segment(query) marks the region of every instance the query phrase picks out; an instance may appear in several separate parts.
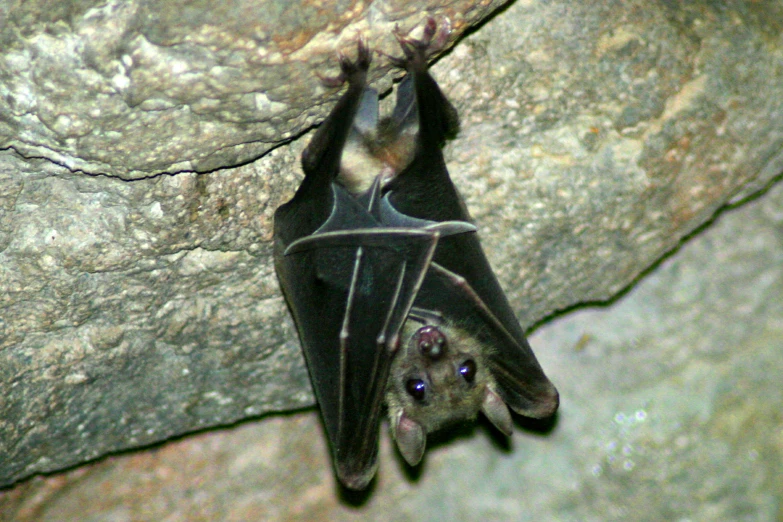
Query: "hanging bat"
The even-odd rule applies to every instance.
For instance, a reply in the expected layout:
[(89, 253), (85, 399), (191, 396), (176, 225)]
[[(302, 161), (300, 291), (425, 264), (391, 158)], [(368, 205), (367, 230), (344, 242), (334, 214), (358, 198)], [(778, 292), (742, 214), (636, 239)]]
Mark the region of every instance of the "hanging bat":
[(341, 75), (330, 83), (348, 82), (347, 90), (315, 135), (301, 157), (305, 177), (294, 197), (275, 212), (275, 264), (281, 286), (296, 323), (340, 481), (351, 489), (364, 489), (376, 474), (379, 427), (385, 403), (396, 445), (407, 462), (415, 466), (423, 456), (428, 433), (481, 412), (501, 431), (510, 436), (513, 424), (508, 408), (522, 415), (538, 418), (552, 415), (558, 407), (558, 393), (543, 372), (483, 252), (465, 206), (450, 179), (440, 148), (458, 129), (458, 115), (427, 71), (428, 50), (445, 42), (446, 29), (438, 34), (434, 21), (429, 20), (421, 41), (397, 35), (405, 58), (389, 58), (408, 73), (398, 87), (396, 104), (390, 117), (379, 121), (378, 94), (365, 83), (372, 55), (363, 41), (358, 44), (358, 59), (354, 62), (340, 54)]

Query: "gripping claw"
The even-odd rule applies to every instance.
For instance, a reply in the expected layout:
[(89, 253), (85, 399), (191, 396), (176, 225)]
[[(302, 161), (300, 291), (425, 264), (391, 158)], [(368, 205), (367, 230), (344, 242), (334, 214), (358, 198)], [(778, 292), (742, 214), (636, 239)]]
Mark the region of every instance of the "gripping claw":
[(360, 37), (357, 43), (357, 60), (353, 61), (345, 55), (343, 51), (338, 51), (338, 59), (340, 67), (340, 73), (336, 76), (323, 76), (316, 73), (322, 84), (328, 87), (339, 87), (347, 81), (352, 82), (360, 75), (365, 75), (369, 67), (372, 59), (372, 55), (364, 37)]
[(451, 24), (447, 17), (443, 21), (439, 27), (434, 18), (429, 17), (425, 23), (421, 39), (412, 38), (409, 34), (404, 36), (400, 31), (398, 26), (395, 26), (394, 35), (403, 51), (404, 57), (394, 57), (383, 53), (390, 61), (396, 67), (407, 69), (410, 64), (417, 61), (426, 62), (428, 58), (445, 48), (451, 33)]

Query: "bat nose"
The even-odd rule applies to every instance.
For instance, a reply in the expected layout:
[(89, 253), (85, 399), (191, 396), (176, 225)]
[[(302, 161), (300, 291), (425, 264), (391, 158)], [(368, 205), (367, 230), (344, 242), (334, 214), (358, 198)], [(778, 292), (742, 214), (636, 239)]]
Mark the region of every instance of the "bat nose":
[(428, 325), (419, 329), (414, 336), (414, 341), (420, 352), (425, 358), (436, 361), (444, 357), (447, 351), (447, 341), (445, 336), (437, 326)]

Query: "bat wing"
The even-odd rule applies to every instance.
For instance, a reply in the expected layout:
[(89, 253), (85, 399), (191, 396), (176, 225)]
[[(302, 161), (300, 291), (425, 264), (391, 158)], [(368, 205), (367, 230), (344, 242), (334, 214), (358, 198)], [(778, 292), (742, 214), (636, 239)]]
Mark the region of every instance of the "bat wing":
[[(552, 415), (558, 407), (558, 392), (547, 378), (537, 360), (508, 304), (484, 300), (476, 289), (482, 289), (483, 281), (473, 278), (472, 282), (466, 278), (436, 262), (432, 262), (414, 306), (430, 310), (439, 310), (454, 323), (459, 325), (488, 348), (485, 357), (491, 374), (498, 388), (497, 392), (506, 404), (517, 413), (534, 418), (542, 418)], [(498, 313), (512, 316), (503, 318)]]
[(311, 375), (333, 451), (338, 474), (343, 482), (352, 487), (363, 488), (376, 472), (377, 436), (390, 363), (399, 345), (400, 330), (409, 313), (431, 261), (442, 229), (455, 228), (451, 223), (425, 229), (388, 228), (381, 225), (368, 228), (332, 230), (311, 235), (291, 244), (282, 263), (283, 282), (300, 334)]
[(350, 233), (345, 236), (334, 246), (330, 244), (332, 236), (325, 237), (323, 242), (304, 252), (290, 254), (291, 263), (313, 263), (306, 271), (297, 270), (297, 280), (293, 285), (295, 295), (290, 304), (298, 325), (309, 368), (333, 451), (338, 474), (343, 482), (352, 487), (364, 487), (375, 473), (379, 423), (389, 366), (399, 341), (399, 332), (433, 252), (437, 240), (435, 234), (405, 235), (386, 234), (384, 245), (362, 245), (365, 235), (357, 235), (352, 246)]
[(352, 487), (364, 487), (376, 471), (377, 436), (390, 363), (399, 345), (400, 331), (409, 313), (441, 237), (475, 230), (472, 224), (460, 222), (437, 223), (399, 215), (378, 198), (379, 191), (373, 189), (366, 208), (337, 184), (332, 189), (335, 203), (332, 214), (316, 232), (292, 242), (284, 252), (280, 272), (291, 276), (281, 278), (299, 329), (309, 368), (329, 437), (332, 442), (334, 457), (341, 480)]
[[(545, 417), (555, 412), (559, 402), (557, 390), (546, 377), (526, 339), (517, 319), (487, 260), (476, 233), (446, 236), (439, 241), (432, 264), (415, 303), (415, 307), (436, 311), (465, 327), (490, 347), (489, 364), (501, 398), (517, 413), (534, 417)], [(449, 176), (441, 150), (444, 140), (457, 131), (459, 125), (456, 112), (427, 71), (426, 61), (418, 53), (407, 61), (409, 86), (398, 92), (398, 103), (407, 105), (394, 112), (400, 115), (400, 126), (408, 126), (415, 119), (419, 128), (413, 160), (387, 187), (386, 197), (401, 214), (428, 221), (471, 221), (467, 210)]]

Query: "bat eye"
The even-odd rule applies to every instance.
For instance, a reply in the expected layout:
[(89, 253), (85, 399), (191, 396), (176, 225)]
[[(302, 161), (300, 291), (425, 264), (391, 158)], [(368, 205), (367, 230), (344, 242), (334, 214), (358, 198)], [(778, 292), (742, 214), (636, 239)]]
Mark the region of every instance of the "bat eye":
[(414, 339), (421, 353), (431, 359), (436, 360), (443, 356), (446, 348), (446, 338), (437, 326), (428, 325), (421, 328), (415, 334)]
[(467, 382), (472, 384), (474, 381), (476, 376), (477, 368), (475, 362), (471, 359), (467, 359), (459, 368), (459, 372), (462, 376)]
[(424, 381), (420, 379), (409, 379), (406, 383), (406, 390), (409, 395), (415, 400), (420, 402), (424, 400), (426, 392), (426, 385)]

